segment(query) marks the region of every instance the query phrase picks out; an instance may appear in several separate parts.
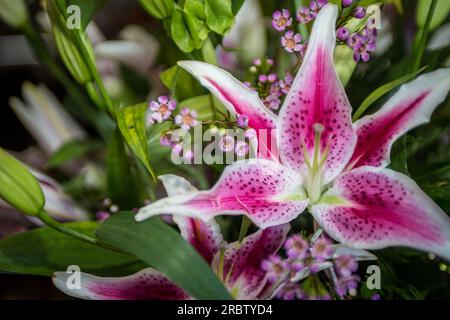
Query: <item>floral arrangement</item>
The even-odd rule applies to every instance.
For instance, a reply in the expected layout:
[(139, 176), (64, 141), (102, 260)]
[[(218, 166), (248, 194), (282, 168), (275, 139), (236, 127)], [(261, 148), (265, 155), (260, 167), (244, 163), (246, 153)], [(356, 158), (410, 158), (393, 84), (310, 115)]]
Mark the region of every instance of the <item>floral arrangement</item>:
[(139, 0), (137, 9), (148, 14), (143, 25), (126, 25), (115, 40), (106, 39), (93, 17), (109, 7), (109, 1), (48, 0), (39, 2), (38, 11), (29, 9), (23, 1), (0, 1), (2, 22), (26, 37), (36, 58), (63, 88), (64, 103), (43, 84), (23, 83), (22, 98), (11, 97), (8, 104), (38, 144), (38, 150), (15, 152), (0, 148), (0, 271), (52, 277), (53, 285), (68, 296), (84, 299), (142, 299), (171, 300), (210, 299), (295, 300), (408, 299), (441, 298), (449, 295), (450, 225), (450, 138), (448, 94), (450, 87), (448, 20), (450, 7), (446, 1), (348, 0), (259, 1), (255, 0)]

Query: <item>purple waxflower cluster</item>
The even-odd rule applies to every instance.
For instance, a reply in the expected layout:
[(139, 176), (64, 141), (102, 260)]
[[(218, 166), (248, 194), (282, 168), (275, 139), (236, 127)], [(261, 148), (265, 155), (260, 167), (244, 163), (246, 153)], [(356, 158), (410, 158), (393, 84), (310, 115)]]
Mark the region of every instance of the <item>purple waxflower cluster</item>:
[(349, 36), (349, 37), (346, 41), (347, 45), (354, 51), (353, 58), (355, 62), (359, 62), (361, 60), (365, 62), (369, 61), (371, 52), (375, 51), (376, 46), (376, 42), (377, 30), (374, 28), (372, 29), (367, 26), (366, 25), (359, 33), (355, 33)]
[(252, 74), (252, 80), (243, 83), (252, 89), (257, 91), (265, 106), (274, 111), (276, 111), (280, 108), (282, 101), (292, 85), (293, 79), (292, 75), (287, 72), (284, 78), (279, 78), (272, 70), (274, 63), (273, 59), (265, 58), (263, 59), (255, 59), (250, 69), (250, 73)]
[[(172, 148), (172, 153), (176, 154), (180, 154), (183, 148), (181, 144), (173, 141), (171, 134), (174, 129), (181, 129), (186, 132), (187, 132), (193, 127), (201, 123), (197, 119), (197, 114), (195, 111), (188, 108), (182, 108), (178, 114), (174, 116), (173, 113), (177, 106), (176, 102), (167, 96), (163, 95), (158, 97), (157, 99), (149, 102), (146, 123), (150, 126), (156, 123), (168, 122), (172, 123), (171, 130), (160, 135), (160, 145)], [(187, 160), (193, 159), (193, 151), (188, 151), (183, 154), (183, 157)]]
[[(289, 10), (285, 9), (275, 11), (272, 16), (272, 25), (275, 30), (285, 33), (281, 37), (281, 43), (286, 52), (298, 54), (299, 58), (303, 58), (307, 47), (307, 39), (298, 32), (298, 24), (306, 24), (313, 21), (322, 7), (328, 3), (328, 0), (311, 0), (308, 6), (300, 6), (295, 15), (297, 19), (293, 19)], [(362, 30), (351, 34), (347, 26), (341, 25), (336, 32), (336, 36), (339, 41), (347, 44), (354, 52), (353, 58), (355, 62), (366, 61), (370, 60), (370, 55), (375, 49), (377, 30), (368, 28), (368, 23)], [(353, 9), (343, 10), (340, 20), (345, 22), (351, 18), (362, 19), (366, 18), (366, 8), (359, 6)], [(268, 97), (266, 105), (273, 106), (277, 105), (277, 100), (273, 94), (272, 96)], [(353, 4), (353, 0), (342, 0), (342, 6), (344, 9), (349, 7)]]
[(331, 293), (315, 274), (323, 271), (328, 275), (334, 289), (334, 295), (343, 298), (349, 295), (355, 295), (360, 279), (355, 273), (358, 268), (358, 264), (354, 257), (350, 255), (336, 255), (335, 249), (332, 242), (326, 236), (321, 236), (313, 240), (308, 240), (300, 234), (294, 234), (287, 239), (283, 246), (286, 258), (279, 255), (273, 255), (262, 263), (262, 268), (267, 274), (268, 280), (277, 287), (276, 294), (277, 298), (288, 300), (297, 299), (331, 299)]

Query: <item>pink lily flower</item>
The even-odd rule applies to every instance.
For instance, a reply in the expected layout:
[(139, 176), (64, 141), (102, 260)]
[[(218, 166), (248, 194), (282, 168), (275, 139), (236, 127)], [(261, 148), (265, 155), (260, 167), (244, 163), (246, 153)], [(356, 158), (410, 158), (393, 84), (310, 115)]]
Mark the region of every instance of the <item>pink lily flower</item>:
[(378, 111), (355, 122), (351, 123), (351, 106), (334, 68), (335, 26), (338, 10), (336, 6), (328, 4), (317, 15), (304, 61), (281, 108), (278, 118), (265, 107), (256, 93), (219, 68), (202, 62), (184, 61), (178, 64), (195, 76), (234, 114), (245, 114), (249, 116), (249, 126), (257, 131), (277, 129), (277, 141), (267, 146), (272, 155), (279, 154), (280, 162), (271, 157), (236, 162), (226, 168), (213, 189), (163, 199), (142, 208), (136, 216), (137, 222), (165, 212), (208, 220), (218, 215), (245, 215), (261, 229), (286, 223), (294, 219), (307, 207), (315, 219), (332, 238), (351, 247), (363, 249), (378, 249), (390, 246), (406, 246), (435, 253), (450, 260), (450, 218), (407, 176), (386, 168), (390, 161), (390, 149), (395, 140), (409, 130), (428, 121), (435, 108), (445, 99), (450, 87), (450, 69), (443, 69), (424, 75), (405, 85)]
[[(277, 252), (284, 242), (289, 229), (289, 224), (280, 225), (262, 230), (244, 238), (242, 243), (234, 242), (229, 244), (224, 241), (218, 225), (212, 218), (208, 223), (198, 219), (174, 215), (173, 220), (178, 226), (184, 239), (189, 242), (210, 265), (212, 269), (228, 289), (235, 299), (268, 299), (275, 291), (278, 284), (270, 284), (267, 273), (262, 268), (261, 263)], [(153, 268), (147, 268), (131, 276), (102, 278), (84, 273), (81, 274), (81, 289), (69, 289), (65, 283), (70, 275), (65, 272), (55, 272), (53, 279), (54, 284), (62, 291), (71, 296), (84, 299), (107, 300), (183, 300), (192, 298), (161, 273)], [(160, 178), (170, 196), (185, 194), (196, 190), (186, 179), (173, 175), (164, 175)]]

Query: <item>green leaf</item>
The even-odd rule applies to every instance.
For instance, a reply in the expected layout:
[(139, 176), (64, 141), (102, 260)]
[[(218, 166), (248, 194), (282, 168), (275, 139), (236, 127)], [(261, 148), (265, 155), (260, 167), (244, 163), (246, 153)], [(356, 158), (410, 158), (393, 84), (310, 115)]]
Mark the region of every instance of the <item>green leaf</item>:
[(132, 169), (131, 159), (128, 156), (120, 133), (117, 129), (111, 137), (108, 145), (107, 168), (107, 194), (110, 199), (121, 208), (126, 209), (131, 209), (139, 206), (139, 194)]
[(189, 32), (193, 40), (195, 49), (201, 48), (203, 42), (208, 36), (209, 31), (206, 25), (205, 18), (204, 5), (200, 2), (196, 0), (186, 0), (183, 12), (185, 21), (189, 29)]
[(120, 109), (116, 112), (116, 118), (120, 131), (126, 142), (146, 168), (156, 182), (156, 176), (152, 167), (148, 148), (145, 124), (145, 115), (147, 107), (146, 103), (142, 103), (136, 105), (130, 106)]
[(360, 118), (363, 113), (376, 101), (383, 96), (394, 89), (412, 79), (426, 68), (425, 66), (417, 71), (403, 76), (399, 78), (381, 86), (372, 92), (361, 104), (356, 111), (353, 116), (353, 122)]
[(172, 38), (178, 47), (184, 52), (191, 52), (196, 48), (196, 44), (190, 31), (186, 20), (185, 19), (183, 11), (179, 9), (175, 9), (172, 13), (171, 28), (171, 34)]
[[(448, 16), (450, 12), (450, 1), (446, 0), (438, 0), (437, 3), (436, 8), (431, 19), (430, 28), (429, 26), (430, 31), (433, 30), (442, 24)], [(419, 0), (416, 13), (416, 20), (417, 24), (421, 29), (425, 26), (430, 6), (431, 0)]]
[(172, 0), (138, 0), (138, 1), (143, 8), (151, 15), (159, 19), (163, 19), (168, 18), (171, 14), (174, 8), (174, 1)]
[(95, 12), (99, 7), (103, 5), (106, 0), (65, 0), (67, 8), (68, 7), (72, 5), (75, 5), (79, 7), (81, 12), (80, 21), (81, 19), (81, 26), (83, 30), (85, 30), (92, 18)]
[[(132, 274), (146, 267), (139, 260), (132, 256), (112, 251), (93, 245), (89, 244), (63, 234), (48, 227), (43, 227), (0, 240), (0, 270), (10, 272), (38, 275), (50, 276), (56, 271), (65, 271), (69, 265), (78, 265), (82, 271), (101, 276), (122, 276)], [(93, 234), (94, 230), (98, 227), (98, 223), (92, 222), (65, 223), (68, 228), (87, 234)]]
[(244, 3), (245, 0), (232, 0), (232, 11), (234, 15), (238, 15), (237, 14)]
[(353, 50), (345, 45), (337, 45), (334, 54), (335, 69), (344, 87), (345, 87), (348, 82), (353, 74), (356, 67), (356, 64), (353, 59)]
[(99, 149), (103, 146), (102, 142), (98, 141), (86, 140), (75, 140), (67, 143), (63, 145), (51, 155), (48, 161), (47, 166), (50, 168), (54, 168), (60, 166), (65, 163), (72, 160), (79, 158), (95, 150)]
[(221, 35), (223, 35), (230, 29), (234, 22), (234, 15), (232, 9), (232, 5), (231, 0), (205, 0), (205, 11), (207, 24), (210, 29)]
[(114, 215), (103, 223), (96, 233), (99, 238), (108, 243), (134, 255), (149, 265), (157, 269), (195, 298), (200, 299), (231, 299), (230, 295), (205, 261), (177, 232), (157, 218), (149, 219), (143, 222), (136, 223), (133, 212), (122, 212)]
[(7, 152), (0, 148), (0, 198), (2, 199), (25, 214), (35, 216), (41, 211), (45, 204), (45, 199), (41, 187), (36, 179), (23, 164), (7, 153)]
[(204, 92), (203, 88), (199, 84), (197, 80), (187, 72), (176, 65), (160, 73), (160, 78), (162, 82), (171, 92), (173, 96), (180, 100), (203, 94)]

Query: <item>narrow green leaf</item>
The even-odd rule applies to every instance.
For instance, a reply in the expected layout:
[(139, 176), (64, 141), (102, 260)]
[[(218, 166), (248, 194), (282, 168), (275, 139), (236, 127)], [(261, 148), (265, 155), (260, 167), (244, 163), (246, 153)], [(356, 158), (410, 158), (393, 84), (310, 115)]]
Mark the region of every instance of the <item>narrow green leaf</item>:
[(47, 167), (52, 168), (58, 167), (67, 162), (81, 157), (95, 150), (100, 149), (103, 145), (103, 143), (99, 141), (85, 140), (75, 140), (67, 143), (63, 145), (51, 155), (47, 163)]
[(223, 35), (230, 29), (234, 22), (234, 15), (232, 9), (232, 5), (231, 0), (205, 0), (205, 7), (206, 21), (209, 28), (218, 34)]
[(80, 8), (81, 16), (80, 15), (81, 25), (82, 29), (85, 30), (92, 18), (96, 10), (100, 8), (105, 2), (107, 0), (65, 0), (65, 2), (68, 9), (70, 5), (75, 5)]
[(134, 220), (134, 212), (122, 212), (114, 215), (103, 223), (96, 233), (100, 239), (124, 251), (132, 254), (164, 274), (196, 299), (231, 299), (230, 295), (205, 261), (177, 232), (157, 218), (153, 218), (139, 223)]
[[(80, 267), (81, 271), (95, 274), (101, 276), (123, 276), (132, 274), (146, 267), (145, 265), (136, 258), (132, 256), (112, 251), (93, 245), (89, 244), (65, 235), (48, 227), (43, 227), (0, 240), (0, 270), (3, 271), (36, 275), (50, 276), (56, 271), (65, 271), (69, 265), (76, 265)], [(65, 223), (66, 227), (83, 233), (93, 235), (94, 231), (98, 227), (98, 223), (92, 222)]]
[(108, 145), (107, 168), (107, 193), (109, 198), (122, 209), (130, 209), (139, 206), (139, 194), (132, 169), (131, 159), (128, 156), (120, 132), (116, 130), (114, 134), (111, 137)]
[(45, 199), (41, 187), (36, 179), (23, 164), (7, 153), (7, 152), (0, 148), (0, 198), (2, 199), (25, 214), (35, 216), (41, 211), (45, 204)]
[(156, 176), (152, 167), (149, 154), (145, 123), (145, 115), (147, 106), (146, 103), (142, 103), (133, 106), (129, 106), (121, 109), (116, 112), (116, 119), (121, 133), (125, 140), (129, 146), (144, 165), (155, 181), (156, 181)]
[(381, 86), (371, 93), (361, 104), (356, 111), (353, 116), (353, 122), (360, 118), (365, 111), (376, 101), (383, 96), (399, 86), (407, 82), (412, 79), (426, 68), (425, 66), (419, 70), (415, 72), (408, 74), (390, 82)]
[[(448, 16), (450, 12), (450, 1), (446, 0), (438, 0), (432, 17), (430, 21), (429, 30), (433, 30), (443, 23)], [(419, 0), (417, 6), (416, 15), (416, 19), (417, 25), (421, 28), (425, 28), (427, 18), (432, 0)]]

